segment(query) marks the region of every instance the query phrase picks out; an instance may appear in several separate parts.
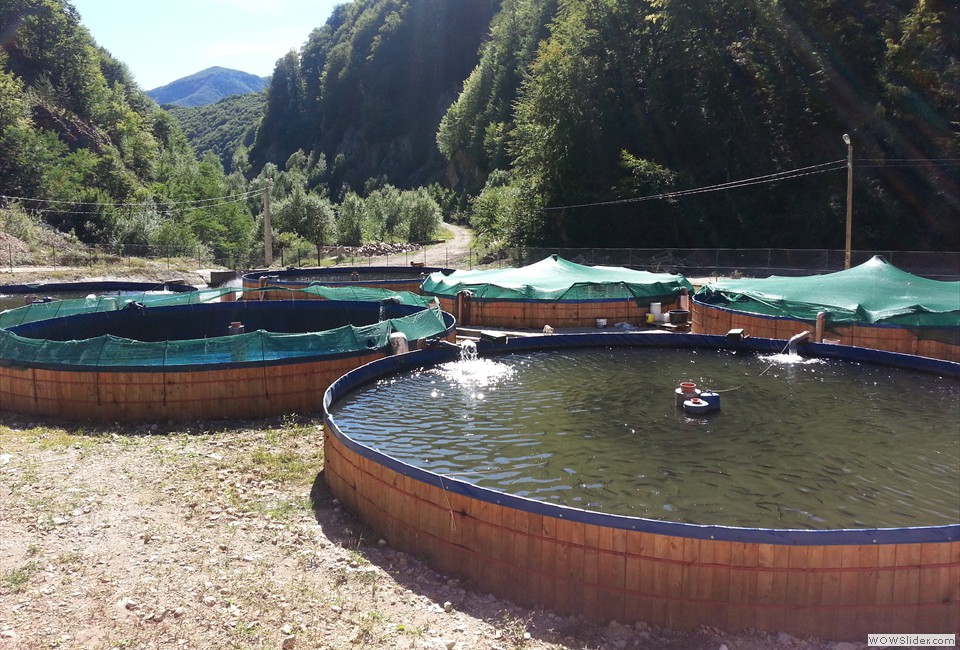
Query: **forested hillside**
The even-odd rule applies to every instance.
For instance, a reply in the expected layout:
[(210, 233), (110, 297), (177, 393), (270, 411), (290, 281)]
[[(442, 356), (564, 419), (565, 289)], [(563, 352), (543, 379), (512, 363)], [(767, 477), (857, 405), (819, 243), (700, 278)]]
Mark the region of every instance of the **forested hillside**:
[[(595, 246), (754, 246), (843, 247), (847, 147), (841, 135), (851, 135), (855, 164), (855, 246), (859, 248), (959, 248), (960, 234), (957, 177), (960, 71), (956, 5), (944, 0), (511, 0), (459, 3), (436, 0), (356, 0), (340, 7), (299, 52), (279, 61), (250, 159), (255, 170), (301, 149), (325, 164), (324, 186), (336, 197), (343, 183), (359, 191), (368, 178), (382, 178), (406, 188), (438, 181), (473, 196), (472, 221), (490, 241)], [(740, 187), (712, 193), (695, 190), (750, 179)], [(631, 200), (671, 192), (682, 194), (659, 200)], [(448, 110), (451, 86), (463, 89)], [(446, 159), (439, 166), (434, 143)]]
[(232, 265), (254, 260), (262, 244), (260, 205), (264, 191), (275, 204), (274, 243), (298, 251), (378, 239), (421, 241), (434, 236), (440, 217), (468, 219), (489, 246), (529, 244), (602, 247), (843, 247), (849, 133), (854, 164), (853, 247), (861, 250), (960, 249), (960, 60), (960, 12), (948, 0), (353, 0), (338, 7), (299, 51), (292, 50), (278, 61), (260, 111), (252, 98), (177, 114), (204, 156), (199, 163), (178, 122), (137, 88), (125, 66), (95, 44), (67, 0), (0, 0), (0, 211), (28, 214), (88, 242), (125, 246), (205, 247)]
[[(591, 245), (633, 245), (842, 247), (846, 184), (844, 132), (851, 135), (855, 159), (855, 247), (960, 247), (960, 207), (957, 190), (959, 60), (956, 3), (940, 1), (808, 0), (659, 0), (652, 2), (601, 0), (505, 0), (480, 60), (439, 130), (438, 141), (458, 181), (473, 192), (489, 179), (481, 198), (483, 228), (510, 240)], [(612, 201), (756, 178), (803, 169), (780, 182), (664, 200), (618, 203)], [(812, 166), (839, 160), (829, 173), (801, 176), (818, 170)], [(561, 208), (596, 203), (608, 205)]]
[(252, 144), (257, 125), (263, 113), (265, 105), (265, 92), (260, 92), (230, 96), (210, 105), (185, 107), (173, 106), (165, 107), (177, 120), (199, 157), (209, 152), (217, 156), (227, 171), (232, 171), (235, 155), (240, 146), (241, 168), (246, 164), (246, 148)]
[(246, 188), (243, 178), (239, 187), (226, 177), (216, 159), (198, 162), (176, 121), (148, 98), (133, 80), (127, 68), (95, 43), (74, 9), (66, 0), (0, 0), (0, 211), (0, 224), (15, 222), (25, 238), (30, 235), (29, 220), (51, 226), (86, 243), (104, 244), (126, 253), (139, 254), (151, 246), (171, 254), (184, 252), (194, 257), (200, 247), (222, 260), (238, 263), (249, 258), (254, 239), (254, 220), (244, 203), (218, 199)]
[(478, 50), (500, 0), (472, 0), (463, 3), (444, 0), (357, 0), (337, 7), (325, 25), (313, 31), (299, 56), (293, 51), (277, 63), (267, 95), (267, 108), (249, 156), (255, 171), (268, 162), (281, 164), (298, 149), (324, 156), (332, 172), (327, 182), (333, 196), (339, 196), (342, 182), (359, 191), (368, 178), (379, 178), (408, 187), (428, 184), (442, 176), (443, 162), (435, 143), (436, 129), (445, 110), (452, 103), (471, 69), (477, 64)]

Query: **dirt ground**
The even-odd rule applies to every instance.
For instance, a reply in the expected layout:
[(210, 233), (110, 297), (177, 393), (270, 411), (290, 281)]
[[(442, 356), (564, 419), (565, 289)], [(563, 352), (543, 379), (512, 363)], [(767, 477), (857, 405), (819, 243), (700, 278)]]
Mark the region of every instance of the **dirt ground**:
[[(394, 550), (342, 508), (324, 487), (321, 420), (317, 414), (240, 422), (151, 423), (134, 426), (92, 427), (25, 419), (0, 412), (0, 649), (294, 649), (539, 650), (701, 650), (862, 650), (866, 644), (795, 638), (789, 634), (752, 631), (729, 633), (708, 627), (682, 632), (639, 623), (592, 622), (538, 608), (528, 609), (473, 589), (455, 576), (441, 576), (412, 556)], [(35, 268), (0, 274), (0, 283), (118, 278), (114, 275), (91, 277), (88, 270)], [(469, 231), (454, 229), (456, 238), (424, 252), (428, 266), (456, 266), (468, 252)], [(187, 270), (144, 270), (118, 273), (120, 280), (181, 279), (201, 285), (200, 276)]]

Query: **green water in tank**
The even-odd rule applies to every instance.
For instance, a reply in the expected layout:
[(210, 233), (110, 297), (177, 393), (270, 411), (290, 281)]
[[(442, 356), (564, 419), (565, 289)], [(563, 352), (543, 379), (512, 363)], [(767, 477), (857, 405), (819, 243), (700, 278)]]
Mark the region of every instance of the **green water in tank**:
[[(960, 380), (860, 363), (724, 350), (591, 349), (526, 353), (459, 361), (386, 378), (351, 393), (333, 405), (334, 420), (349, 437), (391, 456), (426, 470), (511, 494), (582, 509), (672, 521), (752, 527), (819, 529), (922, 526), (956, 523), (960, 515)], [(720, 392), (721, 409), (706, 415), (688, 415), (675, 405), (675, 390), (683, 380)]]

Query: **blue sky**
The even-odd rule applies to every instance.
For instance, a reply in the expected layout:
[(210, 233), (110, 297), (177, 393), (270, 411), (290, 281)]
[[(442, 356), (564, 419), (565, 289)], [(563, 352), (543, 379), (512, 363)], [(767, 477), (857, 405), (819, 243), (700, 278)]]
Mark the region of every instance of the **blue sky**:
[(70, 0), (81, 16), (81, 23), (88, 28), (96, 42), (127, 65), (142, 89), (150, 90), (212, 66), (232, 68), (260, 76), (271, 75), (276, 61), (292, 49), (300, 49), (313, 29), (323, 25), (337, 4), (346, 4), (346, 0)]

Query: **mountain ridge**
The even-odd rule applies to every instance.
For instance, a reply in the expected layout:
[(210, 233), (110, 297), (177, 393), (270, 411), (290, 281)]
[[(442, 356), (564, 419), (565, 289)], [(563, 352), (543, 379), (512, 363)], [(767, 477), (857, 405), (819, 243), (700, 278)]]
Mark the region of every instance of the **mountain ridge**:
[(213, 104), (226, 97), (263, 91), (269, 83), (268, 77), (261, 77), (238, 70), (218, 66), (214, 66), (145, 92), (149, 97), (161, 105), (170, 105), (186, 107), (201, 106)]

